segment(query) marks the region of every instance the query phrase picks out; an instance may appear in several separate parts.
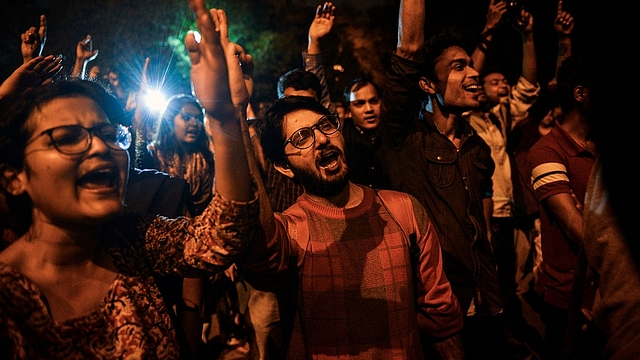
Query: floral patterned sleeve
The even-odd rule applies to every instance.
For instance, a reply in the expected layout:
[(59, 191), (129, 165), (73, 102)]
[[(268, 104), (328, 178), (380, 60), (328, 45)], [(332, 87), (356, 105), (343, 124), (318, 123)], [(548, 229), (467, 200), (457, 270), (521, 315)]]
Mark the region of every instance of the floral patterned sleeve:
[(177, 273), (182, 276), (189, 277), (203, 276), (202, 269), (207, 273), (223, 271), (231, 265), (248, 247), (258, 224), (259, 206), (257, 196), (251, 202), (237, 202), (224, 199), (216, 192), (210, 204), (201, 215), (191, 218), (182, 217), (174, 219), (163, 217), (158, 217), (149, 224), (145, 236), (145, 244), (147, 256), (151, 259), (154, 270), (160, 273)]

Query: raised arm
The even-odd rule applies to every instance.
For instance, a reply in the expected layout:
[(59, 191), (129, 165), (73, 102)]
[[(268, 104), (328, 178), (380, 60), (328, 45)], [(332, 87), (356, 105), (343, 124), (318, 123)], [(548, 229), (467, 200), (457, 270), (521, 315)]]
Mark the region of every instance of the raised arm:
[[(253, 76), (254, 66), (252, 56), (244, 51), (241, 46), (230, 41), (228, 35), (228, 23), (226, 17), (221, 15), (219, 25), (221, 44), (223, 45), (228, 64), (240, 64), (240, 66), (233, 66), (229, 68), (229, 81), (231, 92), (232, 101), (237, 111), (241, 111), (246, 108), (248, 113), (250, 108), (249, 104), (253, 91)], [(266, 189), (262, 180), (261, 169), (257, 159), (263, 158), (256, 155), (256, 151), (262, 151), (258, 140), (254, 147), (250, 138), (248, 122), (244, 121), (240, 121), (243, 142), (245, 147), (248, 166), (260, 200), (260, 218), (262, 224), (270, 224), (273, 220), (273, 210), (270, 203)], [(240, 114), (242, 119), (247, 118), (248, 114)]]
[(331, 102), (330, 96), (329, 92), (321, 54), (321, 41), (331, 30), (333, 26), (335, 17), (335, 7), (332, 2), (327, 2), (317, 6), (314, 18), (309, 28), (308, 35), (308, 46), (306, 52), (303, 52), (303, 65), (306, 70), (316, 75), (320, 82), (322, 89), (321, 94), (317, 94), (320, 103), (332, 112), (335, 112), (335, 107)]
[[(227, 65), (227, 56), (221, 43), (220, 30), (220, 25), (222, 21), (226, 22), (226, 15), (223, 10), (215, 9), (208, 11), (205, 6), (205, 0), (190, 0), (189, 5), (196, 18), (196, 23), (201, 36), (200, 41), (196, 41), (194, 32), (189, 32), (184, 40), (191, 62), (191, 80), (193, 92), (202, 104), (205, 112), (208, 127), (213, 139), (213, 145), (216, 156), (216, 174), (215, 191), (224, 198), (230, 200), (246, 202), (254, 198), (253, 188), (246, 155), (240, 122), (244, 120), (245, 109), (236, 109), (232, 100), (232, 90), (237, 95), (242, 89), (233, 88), (241, 83), (244, 88), (241, 66), (238, 61), (238, 57)], [(232, 77), (240, 74), (240, 79)]]
[(398, 25), (398, 38), (396, 54), (403, 58), (411, 60), (420, 60), (420, 52), (424, 46), (425, 5), (425, 0), (401, 0), (400, 5), (400, 9)]
[(308, 44), (307, 53), (313, 55), (321, 53), (321, 47), (320, 42), (323, 37), (330, 33), (334, 23), (335, 15), (334, 16), (335, 6), (330, 2), (324, 2), (326, 3), (317, 6), (315, 16), (310, 26), (308, 33), (308, 38), (309, 42)]
[(382, 99), (381, 115), (384, 120), (381, 124), (381, 135), (387, 138), (392, 147), (396, 148), (401, 146), (405, 139), (415, 131), (413, 120), (421, 107), (421, 91), (418, 86), (422, 74), (421, 69), (422, 51), (424, 47), (425, 0), (401, 0), (398, 17), (397, 39), (397, 48), (392, 56), (390, 65), (387, 71), (387, 80), (385, 84)]
[(49, 83), (52, 81), (52, 77), (56, 75), (62, 68), (62, 58), (51, 55), (45, 57), (38, 56), (23, 64), (14, 71), (0, 86), (0, 98), (26, 90), (27, 88)]
[(47, 32), (47, 23), (45, 15), (40, 15), (40, 23), (38, 29), (32, 27), (26, 31), (21, 36), (21, 53), (23, 60), (23, 64), (42, 54), (46, 42)]
[(522, 71), (521, 76), (532, 84), (537, 84), (537, 64), (534, 40), (533, 32), (534, 22), (533, 16), (523, 8), (521, 11), (520, 16), (514, 23), (514, 27), (520, 32), (522, 38), (523, 46)]
[(84, 79), (85, 77), (87, 64), (95, 59), (98, 55), (98, 49), (93, 50), (93, 44), (91, 35), (87, 35), (86, 37), (79, 42), (76, 47), (76, 56), (74, 66), (72, 70), (71, 77), (78, 77)]
[(554, 23), (554, 28), (557, 35), (558, 45), (558, 52), (555, 71), (553, 79), (548, 83), (548, 87), (551, 92), (555, 92), (557, 83), (557, 72), (562, 62), (571, 55), (572, 51), (571, 42), (571, 34), (573, 33), (574, 25), (574, 19), (571, 14), (563, 10), (563, 0), (558, 0), (557, 14)]
[(486, 16), (487, 21), (483, 30), (480, 35), (479, 41), (471, 57), (474, 63), (474, 68), (479, 72), (481, 72), (484, 66), (488, 49), (493, 39), (493, 36), (496, 30), (503, 21), (503, 17), (507, 10), (507, 6), (505, 0), (491, 0), (489, 6)]

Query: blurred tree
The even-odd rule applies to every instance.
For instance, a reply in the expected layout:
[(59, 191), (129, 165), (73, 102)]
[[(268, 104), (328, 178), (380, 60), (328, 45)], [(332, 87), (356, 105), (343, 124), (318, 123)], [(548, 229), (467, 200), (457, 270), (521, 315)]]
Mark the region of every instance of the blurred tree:
[[(30, 26), (36, 26), (40, 14), (47, 14), (49, 29), (44, 54), (65, 54), (63, 77), (68, 74), (73, 66), (76, 43), (88, 34), (93, 37), (94, 48), (99, 49), (99, 54), (93, 64), (120, 69), (124, 82), (136, 87), (139, 81), (139, 73), (146, 57), (152, 58), (148, 76), (169, 93), (189, 91), (189, 60), (182, 41), (187, 31), (197, 29), (184, 0), (93, 0), (44, 0), (21, 2), (10, 0), (3, 4), (1, 20), (14, 18), (4, 23), (11, 31), (1, 43), (5, 50), (3, 61), (3, 79), (20, 64), (19, 35)], [(288, 0), (242, 1), (233, 0), (216, 0), (215, 6), (226, 10), (231, 24), (230, 32), (232, 40), (242, 45), (255, 58), (255, 101), (268, 100), (276, 98), (276, 84), (279, 76), (290, 69), (301, 66), (301, 52), (306, 48), (308, 27), (312, 19), (316, 5), (309, 1), (303, 4)], [(367, 14), (357, 7), (347, 4), (339, 7), (336, 27), (323, 46), (326, 53), (325, 60), (330, 89), (339, 97), (345, 84), (354, 77), (364, 74), (380, 79), (382, 66), (390, 54), (389, 50), (395, 45), (391, 39), (383, 52), (385, 36), (394, 38), (396, 10), (389, 11), (381, 6)], [(389, 21), (380, 22), (382, 13)]]

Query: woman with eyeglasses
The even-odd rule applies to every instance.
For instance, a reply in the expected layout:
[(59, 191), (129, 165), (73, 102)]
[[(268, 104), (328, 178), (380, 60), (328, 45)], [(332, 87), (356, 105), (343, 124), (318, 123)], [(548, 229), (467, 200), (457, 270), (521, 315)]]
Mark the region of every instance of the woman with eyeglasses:
[(147, 147), (149, 153), (144, 155), (143, 166), (156, 169), (177, 177), (185, 179), (190, 184), (196, 214), (202, 213), (213, 197), (212, 189), (214, 177), (214, 157), (209, 136), (204, 127), (204, 115), (203, 108), (195, 97), (185, 94), (181, 94), (172, 97), (161, 117), (152, 142)]
[[(128, 147), (132, 144), (128, 128), (117, 124), (123, 119), (123, 111), (116, 99), (97, 83), (83, 80), (68, 80), (40, 86), (0, 100), (0, 190), (6, 198), (11, 211), (18, 214), (23, 221), (16, 240), (0, 252), (0, 358), (23, 359), (78, 359), (97, 358), (180, 359), (178, 338), (173, 321), (154, 279), (154, 274), (188, 277), (207, 277), (227, 269), (242, 252), (255, 227), (258, 213), (257, 201), (249, 184), (246, 156), (242, 154), (227, 156), (221, 163), (222, 168), (231, 169), (218, 177), (215, 190), (207, 183), (214, 190), (212, 203), (197, 217), (172, 219), (145, 215), (121, 215), (129, 167)], [(241, 138), (227, 135), (239, 133), (239, 121), (228, 98), (208, 107), (208, 122), (223, 152), (229, 147), (243, 146)], [(190, 104), (179, 107), (181, 111), (202, 121), (202, 108)], [(198, 133), (185, 130), (190, 137), (198, 138)], [(208, 176), (213, 177), (212, 166), (207, 166)]]

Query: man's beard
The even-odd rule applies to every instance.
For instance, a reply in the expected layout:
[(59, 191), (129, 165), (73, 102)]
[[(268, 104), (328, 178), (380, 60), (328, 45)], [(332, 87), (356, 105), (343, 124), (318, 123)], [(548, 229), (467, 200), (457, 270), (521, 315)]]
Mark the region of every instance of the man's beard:
[(306, 192), (311, 195), (328, 198), (327, 197), (337, 196), (349, 183), (347, 172), (345, 171), (341, 173), (329, 180), (323, 179), (317, 174), (307, 169), (297, 169), (291, 166), (290, 168), (299, 184), (302, 185)]

